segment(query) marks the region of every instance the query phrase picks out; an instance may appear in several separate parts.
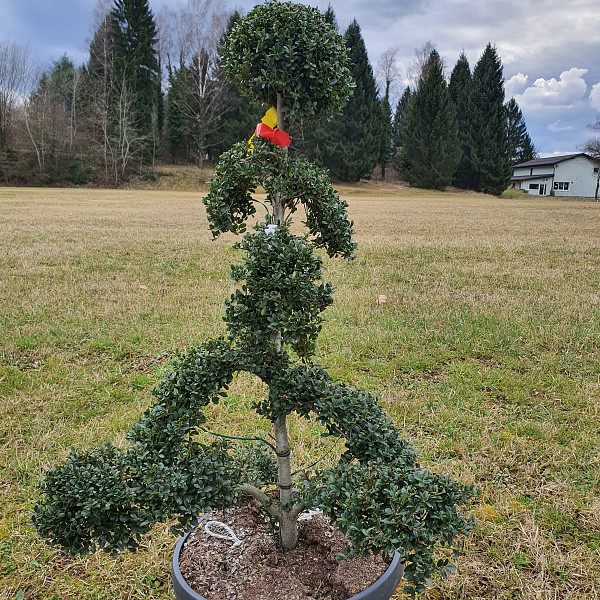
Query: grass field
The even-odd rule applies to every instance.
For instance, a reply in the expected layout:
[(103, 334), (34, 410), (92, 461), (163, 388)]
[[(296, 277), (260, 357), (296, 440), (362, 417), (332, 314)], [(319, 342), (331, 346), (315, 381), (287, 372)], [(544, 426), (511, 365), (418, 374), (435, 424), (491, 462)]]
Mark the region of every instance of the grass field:
[[(337, 377), (378, 393), (387, 411), (421, 451), (424, 465), (477, 485), (483, 490), (474, 508), (479, 527), (457, 564), (458, 572), (426, 593), (428, 599), (593, 599), (600, 593), (600, 204), (533, 197), (504, 198), (418, 191), (375, 184), (343, 190), (357, 227), (358, 257), (353, 263), (326, 261), (336, 294), (319, 341), (318, 357)], [(188, 192), (0, 189), (0, 598), (54, 600), (169, 599), (169, 560), (175, 541), (163, 526), (155, 529), (137, 554), (95, 555), (83, 559), (62, 556), (39, 540), (27, 523), (43, 473), (67, 455), (70, 446), (87, 448), (111, 439), (121, 444), (128, 428), (150, 402), (149, 393), (174, 352), (223, 332), (223, 301), (230, 292), (229, 264), (237, 260), (230, 236), (211, 242), (200, 194)], [(239, 378), (227, 400), (214, 410), (215, 428), (230, 431), (255, 430), (262, 426), (246, 409), (261, 388), (253, 380)], [(318, 438), (306, 423), (293, 423), (293, 441), (301, 462), (319, 456)], [(385, 305), (376, 302), (379, 294), (388, 296)]]

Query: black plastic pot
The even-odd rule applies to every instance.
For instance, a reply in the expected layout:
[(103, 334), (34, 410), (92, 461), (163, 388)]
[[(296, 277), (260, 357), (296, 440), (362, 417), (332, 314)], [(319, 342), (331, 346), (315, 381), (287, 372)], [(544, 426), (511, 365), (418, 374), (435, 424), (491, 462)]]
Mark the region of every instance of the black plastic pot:
[[(396, 590), (402, 577), (404, 570), (404, 565), (399, 554), (395, 554), (389, 566), (383, 575), (368, 588), (348, 599), (349, 600), (389, 600)], [(189, 533), (180, 539), (176, 546), (173, 557), (172, 564), (172, 580), (175, 596), (179, 600), (206, 600), (206, 598), (197, 593), (187, 584), (182, 575), (179, 568), (179, 559), (184, 544), (189, 534)]]

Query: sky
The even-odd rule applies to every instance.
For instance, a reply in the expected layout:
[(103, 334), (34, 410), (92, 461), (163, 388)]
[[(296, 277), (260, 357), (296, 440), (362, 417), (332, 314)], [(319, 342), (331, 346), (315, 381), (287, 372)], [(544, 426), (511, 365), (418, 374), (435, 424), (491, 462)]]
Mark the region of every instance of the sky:
[[(415, 51), (430, 40), (445, 60), (448, 76), (462, 51), (466, 53), (472, 70), (488, 42), (495, 45), (503, 65), (507, 99), (514, 96), (523, 113), (531, 137), (540, 155), (563, 154), (579, 151), (578, 147), (593, 135), (588, 126), (600, 118), (600, 0), (448, 0), (309, 0), (305, 3), (324, 9), (331, 3), (342, 33), (354, 18), (360, 25), (371, 63), (375, 69), (382, 52), (396, 47), (400, 76), (394, 93), (399, 96), (407, 82), (407, 71), (414, 59)], [(29, 47), (46, 67), (65, 53), (77, 64), (87, 61), (87, 51), (93, 31), (93, 15), (97, 0), (0, 0), (0, 41), (12, 41)], [(225, 8), (248, 12), (257, 2), (250, 0), (215, 0), (223, 3)], [(157, 15), (164, 6), (175, 8), (183, 0), (150, 0), (150, 6)]]

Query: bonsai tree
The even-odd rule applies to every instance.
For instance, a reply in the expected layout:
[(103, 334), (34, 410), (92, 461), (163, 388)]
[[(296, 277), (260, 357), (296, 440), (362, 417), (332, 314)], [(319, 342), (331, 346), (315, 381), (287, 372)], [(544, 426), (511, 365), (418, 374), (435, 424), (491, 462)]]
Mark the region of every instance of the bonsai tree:
[[(374, 395), (335, 381), (313, 358), (323, 310), (332, 302), (332, 285), (323, 281), (321, 258), (313, 254), (316, 247), (331, 256), (352, 260), (355, 249), (346, 205), (331, 186), (327, 172), (287, 152), (284, 130), (296, 120), (308, 121), (340, 109), (353, 88), (344, 41), (316, 9), (287, 2), (270, 1), (255, 8), (234, 27), (222, 52), (223, 69), (243, 92), (275, 109), (277, 127), (257, 128), (261, 135), (237, 144), (221, 157), (204, 203), (213, 235), (245, 233), (247, 220), (261, 205), (267, 208), (266, 218), (243, 236), (237, 247), (244, 252), (242, 262), (230, 270), (237, 289), (226, 303), (227, 336), (205, 342), (179, 356), (153, 392), (155, 403), (128, 433), (129, 446), (122, 450), (109, 443), (87, 452), (72, 451), (65, 463), (52, 469), (41, 484), (42, 498), (33, 511), (33, 523), (41, 535), (70, 552), (84, 553), (100, 549), (110, 552), (133, 549), (154, 524), (175, 517), (178, 532), (196, 524), (199, 516), (212, 509), (229, 507), (240, 494), (252, 495), (278, 525), (282, 548), (291, 550), (298, 542), (297, 516), (306, 509), (319, 508), (348, 536), (350, 554), (400, 552), (405, 562), (405, 578), (413, 591), (422, 591), (428, 578), (436, 571), (444, 574), (451, 568), (446, 559), (434, 560), (435, 546), (459, 547), (458, 537), (469, 532), (473, 524), (461, 510), (474, 494), (472, 488), (421, 468), (413, 448), (383, 411)], [(224, 397), (235, 372), (251, 372), (268, 385), (268, 394), (253, 407), (272, 423), (274, 443), (263, 439), (242, 453), (231, 451), (231, 439), (202, 444), (198, 435), (206, 426), (205, 406)], [(346, 443), (338, 465), (331, 469), (313, 470), (300, 481), (293, 481), (286, 419), (292, 412), (318, 421), (329, 435)], [(299, 235), (291, 230), (292, 215), (303, 205), (306, 233)], [(266, 192), (266, 206), (252, 196), (260, 187)], [(275, 498), (264, 490), (272, 481), (278, 492)]]

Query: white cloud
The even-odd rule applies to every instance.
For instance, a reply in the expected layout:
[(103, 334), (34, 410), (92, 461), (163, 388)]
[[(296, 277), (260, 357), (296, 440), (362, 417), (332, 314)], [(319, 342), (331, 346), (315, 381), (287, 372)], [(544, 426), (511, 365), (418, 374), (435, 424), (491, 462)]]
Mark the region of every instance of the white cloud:
[(548, 125), (547, 129), (552, 132), (556, 132), (567, 131), (573, 130), (575, 128), (571, 125), (561, 125), (561, 120), (559, 119), (553, 123), (549, 125)]
[(600, 109), (600, 82), (592, 86), (592, 87), (589, 99), (592, 107), (596, 109)]
[(542, 78), (537, 79), (532, 86), (528, 88), (523, 92), (521, 101), (525, 101), (529, 105), (537, 105), (557, 107), (570, 107), (576, 102), (585, 96), (587, 89), (587, 85), (582, 76), (589, 71), (586, 69), (573, 68), (562, 72), (558, 81), (554, 78), (546, 80)]
[(506, 98), (510, 99), (510, 98), (515, 96), (523, 92), (527, 86), (528, 82), (528, 76), (520, 72), (515, 75), (505, 82), (505, 86)]

